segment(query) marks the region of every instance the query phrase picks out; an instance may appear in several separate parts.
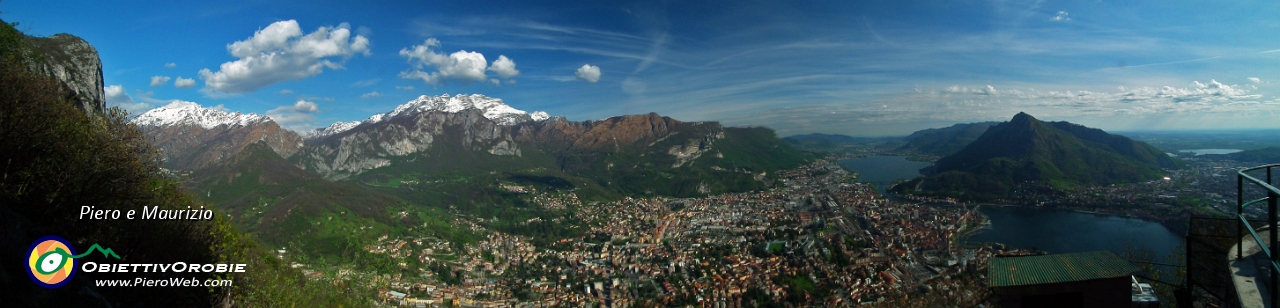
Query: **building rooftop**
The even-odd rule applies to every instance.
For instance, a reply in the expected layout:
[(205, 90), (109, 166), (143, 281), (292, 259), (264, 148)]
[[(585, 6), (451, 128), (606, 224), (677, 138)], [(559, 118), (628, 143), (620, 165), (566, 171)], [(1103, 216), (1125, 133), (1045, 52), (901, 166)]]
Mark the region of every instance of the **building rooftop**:
[(1090, 252), (1030, 256), (1002, 257), (992, 258), (989, 262), (988, 284), (992, 287), (1001, 287), (1056, 283), (1128, 276), (1142, 270), (1110, 251), (1094, 251)]

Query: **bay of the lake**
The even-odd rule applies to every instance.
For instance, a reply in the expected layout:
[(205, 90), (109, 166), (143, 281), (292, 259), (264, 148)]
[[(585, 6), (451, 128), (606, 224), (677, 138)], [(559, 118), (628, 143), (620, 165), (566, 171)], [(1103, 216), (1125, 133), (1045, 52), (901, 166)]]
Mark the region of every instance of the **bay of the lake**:
[(898, 180), (907, 180), (921, 176), (919, 170), (931, 165), (932, 163), (907, 160), (907, 156), (872, 156), (842, 160), (839, 162), (848, 169), (859, 173), (859, 181), (876, 185), (877, 190), (883, 194), (890, 184)]
[(1191, 153), (1195, 156), (1210, 154), (1229, 154), (1233, 153), (1242, 152), (1242, 150), (1238, 149), (1192, 149), (1188, 150), (1181, 150), (1177, 152), (1184, 153)]
[(968, 238), (967, 242), (996, 242), (1020, 248), (1037, 248), (1050, 253), (1067, 253), (1103, 250), (1110, 250), (1119, 254), (1124, 254), (1126, 244), (1140, 246), (1150, 250), (1156, 254), (1158, 262), (1165, 263), (1164, 257), (1184, 242), (1183, 236), (1172, 232), (1164, 226), (1156, 222), (1133, 218), (1085, 213), (1063, 210), (1007, 206), (983, 206), (978, 209), (989, 218), (991, 225), (989, 229), (982, 230)]

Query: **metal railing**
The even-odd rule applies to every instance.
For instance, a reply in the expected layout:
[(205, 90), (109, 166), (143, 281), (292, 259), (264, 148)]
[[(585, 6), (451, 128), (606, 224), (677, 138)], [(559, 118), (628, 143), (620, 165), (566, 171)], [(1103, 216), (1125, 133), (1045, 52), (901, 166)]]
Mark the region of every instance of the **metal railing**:
[[(1237, 172), (1237, 237), (1239, 241), (1237, 245), (1237, 260), (1242, 259), (1244, 236), (1243, 231), (1249, 223), (1243, 211), (1248, 207), (1266, 201), (1268, 206), (1267, 217), (1267, 226), (1269, 233), (1269, 245), (1264, 244), (1262, 239), (1252, 227), (1247, 228), (1250, 234), (1262, 251), (1270, 260), (1270, 275), (1269, 294), (1272, 298), (1271, 307), (1279, 307), (1275, 298), (1280, 292), (1280, 254), (1274, 254), (1271, 250), (1280, 247), (1280, 237), (1277, 233), (1277, 202), (1280, 198), (1280, 190), (1272, 185), (1272, 169), (1280, 166), (1280, 164), (1271, 164), (1256, 167), (1243, 169)], [(1266, 196), (1245, 202), (1244, 189), (1246, 181), (1265, 190)], [(1248, 174), (1250, 171), (1265, 170), (1267, 181), (1263, 181)]]

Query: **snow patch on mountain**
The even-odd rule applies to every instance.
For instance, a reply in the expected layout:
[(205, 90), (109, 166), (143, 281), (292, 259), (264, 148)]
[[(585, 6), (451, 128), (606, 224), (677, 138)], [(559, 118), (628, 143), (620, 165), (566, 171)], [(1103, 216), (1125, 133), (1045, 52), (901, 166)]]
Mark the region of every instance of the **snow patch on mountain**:
[(538, 111), (531, 114), (530, 115), (531, 119), (535, 121), (544, 121), (552, 117), (547, 113), (542, 111)]
[(206, 129), (210, 129), (221, 125), (234, 126), (247, 126), (271, 120), (268, 117), (251, 113), (245, 114), (238, 112), (229, 112), (219, 108), (205, 108), (193, 102), (175, 100), (170, 104), (145, 112), (130, 121), (135, 124), (141, 126), (155, 126), (198, 125)]

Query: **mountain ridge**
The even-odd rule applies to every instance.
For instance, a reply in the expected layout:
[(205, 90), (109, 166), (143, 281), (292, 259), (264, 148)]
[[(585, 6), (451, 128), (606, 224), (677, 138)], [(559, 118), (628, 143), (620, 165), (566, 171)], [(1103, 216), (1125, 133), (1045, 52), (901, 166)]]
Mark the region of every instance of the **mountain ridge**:
[(195, 103), (176, 101), (167, 105), (145, 112), (129, 121), (135, 124), (151, 139), (151, 143), (162, 150), (163, 165), (168, 168), (192, 171), (211, 166), (235, 155), (251, 144), (263, 140), (278, 154), (284, 157), (290, 157), (304, 146), (303, 139), (295, 133), (281, 127), (271, 118), (251, 113), (247, 114), (203, 107)]
[(304, 137), (308, 140), (318, 140), (347, 131), (363, 124), (373, 124), (403, 116), (410, 116), (424, 112), (437, 111), (448, 113), (455, 113), (474, 108), (480, 110), (485, 117), (496, 122), (500, 125), (508, 126), (530, 121), (542, 121), (551, 117), (545, 112), (540, 111), (529, 113), (515, 108), (505, 104), (501, 99), (493, 98), (480, 94), (466, 95), (462, 94), (454, 95), (444, 94), (439, 96), (432, 96), (422, 95), (415, 99), (400, 105), (391, 111), (384, 113), (375, 114), (363, 121), (339, 122), (307, 132)]
[(1001, 122), (975, 122), (973, 123), (956, 124), (949, 127), (939, 128), (933, 128), (917, 131), (906, 137), (908, 143), (901, 146), (897, 150), (908, 150), (941, 156), (946, 156), (955, 153), (974, 141), (988, 129)]

